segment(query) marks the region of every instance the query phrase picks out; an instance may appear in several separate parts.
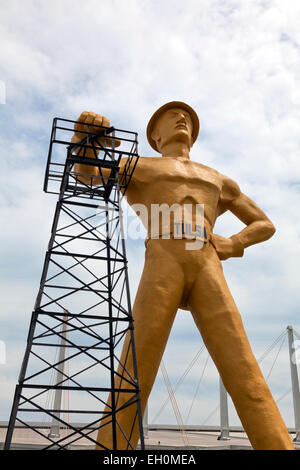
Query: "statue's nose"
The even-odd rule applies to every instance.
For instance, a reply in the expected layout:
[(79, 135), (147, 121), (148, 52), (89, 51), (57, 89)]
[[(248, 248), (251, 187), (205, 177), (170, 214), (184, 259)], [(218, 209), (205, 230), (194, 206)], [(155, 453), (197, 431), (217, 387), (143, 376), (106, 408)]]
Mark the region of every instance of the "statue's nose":
[(177, 121), (178, 123), (182, 122), (186, 123), (186, 119), (184, 115), (185, 114), (180, 114), (178, 117)]

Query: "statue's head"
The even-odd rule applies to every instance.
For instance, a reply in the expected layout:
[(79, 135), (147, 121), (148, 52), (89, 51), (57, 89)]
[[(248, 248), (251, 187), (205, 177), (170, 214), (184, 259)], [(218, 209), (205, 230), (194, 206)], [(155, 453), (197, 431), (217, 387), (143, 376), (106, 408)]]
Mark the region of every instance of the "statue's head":
[(147, 128), (147, 137), (150, 144), (155, 150), (161, 153), (164, 146), (171, 142), (180, 141), (184, 142), (190, 149), (197, 138), (199, 131), (199, 120), (195, 111), (188, 105), (182, 102), (174, 101), (166, 104), (161, 107), (154, 113), (149, 122)]

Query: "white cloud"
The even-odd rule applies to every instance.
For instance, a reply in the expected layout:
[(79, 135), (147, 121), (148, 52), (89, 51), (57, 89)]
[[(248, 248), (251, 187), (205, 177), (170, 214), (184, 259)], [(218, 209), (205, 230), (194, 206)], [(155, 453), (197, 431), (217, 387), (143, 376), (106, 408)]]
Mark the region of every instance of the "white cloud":
[[(16, 327), (16, 336), (20, 338), (27, 326), (30, 297), (39, 279), (56, 199), (42, 194), (41, 190), (52, 118), (56, 115), (75, 119), (85, 108), (109, 116), (116, 127), (139, 131), (140, 154), (153, 155), (145, 137), (145, 127), (152, 112), (165, 101), (177, 99), (189, 102), (199, 114), (201, 125), (200, 136), (191, 153), (193, 159), (204, 163), (237, 180), (243, 190), (265, 210), (278, 229), (276, 235), (265, 244), (250, 248), (243, 259), (223, 263), (229, 284), (239, 306), (252, 342), (262, 341), (266, 346), (284, 329), (287, 323), (299, 324), (297, 309), (300, 300), (298, 286), (299, 232), (298, 214), (300, 169), (299, 158), (299, 80), (300, 10), (298, 2), (268, 1), (205, 1), (190, 0), (185, 7), (179, 0), (156, 1), (122, 0), (43, 2), (13, 0), (3, 6), (0, 39), (3, 46), (0, 77), (6, 84), (6, 104), (1, 106), (1, 220), (5, 221), (1, 229), (1, 240), (4, 282), (3, 319), (7, 329), (9, 324), (7, 312), (23, 320)], [(127, 243), (132, 293), (136, 290), (143, 263), (143, 242)], [(186, 313), (178, 316), (178, 331), (182, 333), (183, 350), (192, 351), (192, 345), (198, 344), (198, 333)], [(217, 223), (217, 230), (228, 235), (241, 228), (241, 224), (226, 216)], [(21, 281), (27, 271), (32, 284), (25, 293)], [(16, 378), (18, 365), (15, 360), (11, 372)]]

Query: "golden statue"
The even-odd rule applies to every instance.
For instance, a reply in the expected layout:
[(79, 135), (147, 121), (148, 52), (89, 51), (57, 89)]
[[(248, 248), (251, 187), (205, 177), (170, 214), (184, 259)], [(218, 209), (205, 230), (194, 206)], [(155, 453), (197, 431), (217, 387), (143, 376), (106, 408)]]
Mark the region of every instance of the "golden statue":
[[(254, 449), (272, 450), (294, 449), (290, 436), (251, 349), (239, 312), (227, 285), (220, 260), (243, 256), (245, 248), (268, 239), (274, 234), (275, 228), (264, 212), (248, 197), (242, 193), (237, 183), (212, 168), (190, 160), (189, 152), (199, 133), (199, 120), (195, 111), (187, 104), (175, 101), (165, 104), (154, 113), (147, 126), (147, 138), (154, 150), (161, 153), (161, 157), (140, 157), (126, 194), (129, 205), (144, 204), (150, 214), (152, 204), (183, 205), (187, 203), (194, 205), (204, 204), (205, 238), (201, 249), (186, 249), (187, 238), (176, 239), (171, 229), (169, 239), (163, 238), (162, 227), (157, 237), (151, 239), (151, 219), (148, 224), (148, 236), (146, 242), (145, 264), (133, 308), (135, 343), (142, 413), (145, 407), (156, 376), (176, 313), (179, 308), (190, 311), (208, 350), (230, 395), (243, 426)], [(217, 217), (229, 210), (247, 226), (242, 231), (228, 238), (214, 234), (213, 230)], [(79, 118), (79, 122), (109, 126), (109, 120), (95, 113), (83, 112)], [(134, 410), (130, 407), (118, 413), (118, 421), (126, 434), (131, 427)], [(108, 448), (112, 448), (110, 423), (102, 427), (105, 422), (103, 417), (97, 440)], [(97, 168), (77, 164), (76, 171), (88, 179), (92, 174), (96, 177)], [(117, 435), (118, 449), (126, 449), (127, 443), (119, 429)], [(81, 140), (83, 135), (75, 131), (87, 129), (83, 124), (76, 124), (73, 142)], [(136, 447), (139, 439), (137, 422), (130, 442)], [(127, 160), (123, 157), (120, 166), (120, 174)], [(132, 372), (132, 364), (127, 362), (127, 370)], [(122, 351), (127, 350), (127, 337)], [(116, 387), (121, 382), (116, 377)]]

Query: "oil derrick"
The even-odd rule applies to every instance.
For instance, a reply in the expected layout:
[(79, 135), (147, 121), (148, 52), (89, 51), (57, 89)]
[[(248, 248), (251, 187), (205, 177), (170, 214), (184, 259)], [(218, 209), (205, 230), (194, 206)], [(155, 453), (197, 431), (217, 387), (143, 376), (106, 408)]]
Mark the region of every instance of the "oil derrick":
[[(137, 133), (95, 125), (82, 133), (82, 141), (72, 143), (74, 121), (58, 118), (53, 121), (44, 186), (45, 193), (59, 194), (49, 243), (45, 258), (39, 290), (30, 323), (26, 349), (14, 398), (4, 449), (10, 449), (16, 427), (21, 426), (27, 428), (30, 434), (39, 435), (40, 449), (66, 449), (82, 443), (101, 446), (96, 433), (102, 417), (112, 433), (113, 448), (117, 450), (118, 413), (127, 406), (134, 407), (135, 412), (132, 427), (139, 423), (141, 449), (144, 448), (142, 421), (136, 363), (127, 265), (121, 203), (138, 160)], [(76, 170), (83, 161), (86, 166), (94, 169), (90, 178), (83, 178)], [(125, 361), (121, 364), (121, 352), (126, 334), (130, 339)], [(57, 399), (63, 392), (68, 394), (69, 406), (67, 410), (60, 406), (61, 400)], [(126, 362), (130, 359), (134, 360), (134, 377), (127, 371)], [(127, 157), (127, 162), (123, 172), (119, 175), (119, 162), (122, 157)], [(117, 370), (120, 365), (122, 381), (118, 388), (115, 384)], [(121, 393), (126, 393), (127, 402), (120, 407), (119, 399)], [(104, 410), (109, 393), (112, 397), (110, 411)], [(50, 406), (47, 397), (51, 391), (57, 395)], [(128, 450), (132, 448), (130, 432), (126, 437)], [(64, 412), (70, 416), (69, 422), (64, 417)], [(57, 428), (60, 432), (52, 432)]]

